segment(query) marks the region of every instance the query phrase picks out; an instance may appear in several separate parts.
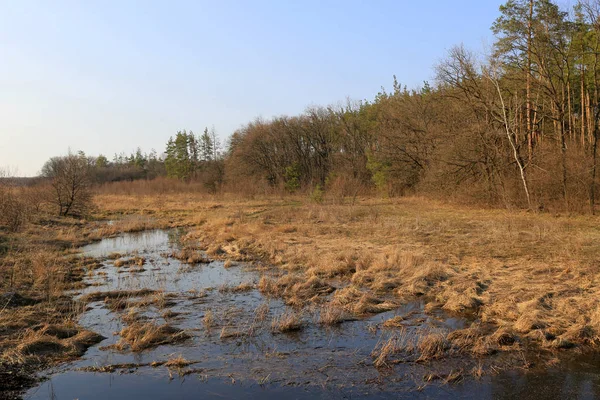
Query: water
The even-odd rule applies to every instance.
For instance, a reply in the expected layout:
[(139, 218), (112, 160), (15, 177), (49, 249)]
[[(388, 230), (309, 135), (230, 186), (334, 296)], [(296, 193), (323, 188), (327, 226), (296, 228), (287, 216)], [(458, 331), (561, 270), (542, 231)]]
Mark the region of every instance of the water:
[[(238, 293), (218, 289), (257, 282), (261, 275), (272, 271), (259, 271), (248, 265), (237, 265), (227, 269), (219, 262), (188, 266), (169, 256), (179, 245), (179, 232), (157, 230), (103, 240), (82, 248), (82, 254), (104, 259), (102, 267), (92, 272), (86, 281), (90, 284), (80, 295), (98, 291), (131, 290), (147, 288), (162, 291), (166, 305), (150, 304), (139, 309), (140, 314), (157, 324), (168, 323), (187, 332), (192, 337), (183, 343), (166, 344), (137, 353), (110, 348), (121, 339), (118, 333), (127, 324), (122, 320), (123, 312), (112, 312), (103, 301), (93, 302), (79, 320), (81, 325), (108, 338), (90, 349), (82, 359), (47, 372), (49, 378), (24, 396), (31, 399), (230, 398), (382, 398), (465, 398), (469, 399), (556, 398), (600, 398), (599, 364), (596, 359), (576, 357), (554, 368), (535, 367), (527, 371), (513, 369), (475, 379), (469, 373), (475, 361), (459, 357), (426, 363), (405, 362), (397, 365), (391, 370), (379, 370), (373, 367), (371, 353), (378, 343), (393, 334), (394, 330), (373, 328), (395, 315), (410, 315), (406, 324), (406, 331), (416, 333), (425, 328), (447, 330), (462, 328), (469, 322), (440, 313), (433, 315), (424, 314), (421, 303), (411, 303), (389, 312), (326, 329), (315, 322), (315, 310), (306, 309), (303, 316), (306, 328), (289, 334), (273, 334), (270, 330), (270, 318), (285, 311), (286, 307), (280, 300), (266, 299), (255, 289)], [(146, 262), (141, 273), (135, 265), (130, 273), (128, 267), (117, 268), (107, 258), (112, 252), (145, 258)], [(448, 373), (456, 370), (464, 371), (464, 378), (460, 383), (444, 384), (439, 381), (424, 383), (423, 376), (430, 373)], [(193, 363), (183, 368), (151, 367), (150, 362), (163, 362), (179, 355)], [(246, 331), (253, 326), (254, 335), (220, 339), (222, 326), (232, 331)], [(254, 319), (256, 307), (268, 301), (269, 319), (258, 324)], [(131, 364), (110, 372), (89, 372), (89, 367), (103, 367), (117, 364)], [(201, 321), (208, 311), (213, 313), (217, 326), (208, 330)]]

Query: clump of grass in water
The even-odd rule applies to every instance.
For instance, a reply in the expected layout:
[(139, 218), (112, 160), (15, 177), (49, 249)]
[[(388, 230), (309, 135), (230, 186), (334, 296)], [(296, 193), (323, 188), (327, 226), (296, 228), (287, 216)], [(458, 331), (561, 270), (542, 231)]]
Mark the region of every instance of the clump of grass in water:
[(417, 347), (421, 354), (417, 361), (424, 361), (432, 359), (437, 359), (442, 358), (445, 354), (448, 347), (448, 342), (444, 333), (440, 332), (431, 332), (427, 334), (419, 337)]
[(115, 312), (120, 311), (122, 311), (130, 307), (130, 302), (128, 298), (116, 298), (118, 299), (110, 298), (105, 298), (105, 303), (109, 309)]
[(319, 314), (318, 323), (322, 325), (336, 325), (341, 323), (347, 321), (355, 320), (355, 318), (348, 314), (342, 307), (333, 304), (329, 304), (323, 307), (322, 307)]
[(108, 299), (120, 299), (134, 297), (139, 297), (148, 295), (156, 293), (156, 290), (144, 289), (138, 290), (131, 290), (100, 292), (95, 292), (89, 293), (83, 296), (81, 300), (85, 302), (89, 302), (100, 301)]
[(164, 364), (165, 367), (170, 368), (179, 368), (177, 369), (183, 368), (190, 365), (194, 363), (194, 362), (186, 360), (181, 354), (176, 357), (171, 358), (165, 363)]
[(385, 341), (380, 340), (371, 353), (371, 357), (374, 359), (373, 364), (376, 368), (390, 368), (394, 361), (391, 360), (391, 356), (402, 352), (411, 353), (414, 351), (414, 345), (407, 333), (406, 329), (402, 328), (397, 333), (391, 336)]
[(236, 330), (230, 327), (223, 327), (220, 334), (220, 339), (222, 340), (232, 338), (238, 338), (242, 337), (247, 336), (247, 333), (239, 330)]
[(425, 382), (440, 381), (444, 384), (452, 384), (457, 383), (463, 380), (463, 371), (459, 369), (460, 370), (451, 370), (448, 374), (429, 373), (424, 376), (423, 379)]
[(113, 262), (115, 266), (119, 268), (128, 265), (132, 265), (143, 266), (146, 262), (145, 257), (135, 256), (134, 257), (126, 259), (122, 258), (118, 258)]
[(209, 329), (214, 326), (215, 322), (215, 319), (213, 314), (212, 311), (208, 310), (205, 314), (203, 318), (203, 323), (206, 328)]
[(105, 337), (87, 330), (81, 330), (69, 325), (62, 326), (56, 325), (48, 325), (39, 331), (29, 330), (26, 332), (19, 345), (12, 351), (7, 352), (2, 356), (8, 359), (11, 353), (16, 358), (22, 360), (27, 357), (36, 357), (45, 356), (57, 359), (66, 359), (83, 354), (87, 348), (102, 341)]
[(263, 322), (268, 318), (270, 311), (270, 307), (268, 302), (264, 302), (255, 309), (254, 316), (254, 321), (257, 322)]
[(122, 350), (128, 345), (132, 351), (137, 352), (150, 348), (165, 344), (174, 343), (187, 340), (190, 336), (182, 330), (166, 324), (160, 326), (149, 322), (143, 323), (139, 322), (135, 322), (120, 331), (121, 340), (117, 343), (116, 347)]
[(349, 311), (357, 315), (380, 313), (391, 310), (398, 307), (397, 304), (379, 299), (352, 286), (348, 286), (344, 288), (336, 290), (334, 294), (334, 300), (336, 303), (341, 305)]
[(386, 328), (396, 328), (403, 327), (402, 321), (403, 323), (406, 319), (402, 316), (398, 315), (395, 316), (387, 320), (383, 323), (383, 327)]
[(479, 379), (484, 376), (485, 372), (483, 366), (481, 362), (480, 362), (476, 365), (478, 366), (473, 367), (472, 372), (471, 370), (471, 375)]
[(398, 351), (398, 339), (396, 336), (392, 336), (386, 341), (379, 345), (372, 351), (371, 355), (374, 359), (373, 364), (376, 368), (388, 368), (391, 366), (389, 362), (389, 358)]
[(176, 252), (174, 251), (171, 255), (175, 258), (179, 260), (183, 263), (188, 264), (211, 263), (210, 259), (203, 253), (195, 249), (187, 247), (180, 250)]
[(254, 289), (254, 284), (250, 282), (244, 282), (236, 286), (228, 286), (224, 285), (219, 288), (219, 292), (224, 293), (240, 293), (249, 291)]
[(299, 314), (293, 311), (288, 311), (273, 319), (271, 325), (271, 331), (274, 333), (281, 333), (295, 331), (302, 329), (303, 325), (302, 320)]

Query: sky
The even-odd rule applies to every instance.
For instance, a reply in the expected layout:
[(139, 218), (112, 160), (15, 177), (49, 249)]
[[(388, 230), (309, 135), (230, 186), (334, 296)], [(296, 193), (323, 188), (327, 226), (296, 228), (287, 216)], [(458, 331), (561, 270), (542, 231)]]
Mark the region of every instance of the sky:
[(394, 74), (401, 84), (416, 88), (435, 77), (434, 67), (453, 45), (463, 44), (469, 49), (482, 53), (494, 42), (490, 28), (503, 1), (489, 0), (288, 0), (148, 1), (106, 0), (54, 1), (0, 0), (0, 167), (22, 176), (35, 176), (49, 157), (81, 150), (90, 155), (105, 154), (110, 160), (115, 153), (134, 151), (138, 147), (163, 153), (167, 139), (183, 128), (200, 134), (205, 127), (214, 127), (223, 141), (242, 125), (256, 118), (300, 114), (307, 106), (334, 104), (348, 98), (357, 100), (372, 99), (383, 87), (391, 89)]

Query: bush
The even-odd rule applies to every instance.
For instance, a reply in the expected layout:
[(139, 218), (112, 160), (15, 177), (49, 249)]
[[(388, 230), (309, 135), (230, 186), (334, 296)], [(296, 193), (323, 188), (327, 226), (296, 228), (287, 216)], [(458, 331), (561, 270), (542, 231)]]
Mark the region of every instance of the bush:
[(14, 232), (18, 231), (26, 220), (26, 206), (24, 202), (17, 197), (13, 191), (8, 188), (4, 188), (0, 187), (0, 225), (5, 227), (10, 231)]
[(322, 188), (320, 184), (317, 184), (311, 194), (311, 200), (314, 202), (319, 204), (323, 202), (323, 195), (324, 193)]
[(293, 193), (297, 191), (300, 187), (300, 174), (298, 166), (295, 164), (285, 168), (285, 188), (288, 192)]
[(63, 157), (55, 157), (49, 160), (43, 167), (43, 175), (50, 178), (54, 194), (53, 202), (56, 206), (60, 216), (65, 216), (69, 215), (80, 216), (87, 213), (92, 204), (92, 197), (90, 189), (91, 184), (90, 177), (90, 168), (89, 161), (82, 152), (77, 155), (69, 154)]

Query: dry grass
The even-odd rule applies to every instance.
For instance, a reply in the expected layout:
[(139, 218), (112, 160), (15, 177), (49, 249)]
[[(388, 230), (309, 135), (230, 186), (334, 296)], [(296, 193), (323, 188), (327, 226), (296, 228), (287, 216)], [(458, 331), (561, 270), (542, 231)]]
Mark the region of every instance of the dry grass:
[[(600, 233), (597, 228), (599, 217), (561, 216), (452, 206), (421, 198), (408, 198), (388, 200), (360, 199), (352, 206), (336, 204), (313, 204), (302, 199), (257, 198), (251, 201), (222, 195), (217, 202), (211, 197), (183, 193), (163, 196), (160, 200), (155, 196), (101, 195), (96, 200), (104, 214), (148, 212), (161, 219), (165, 210), (175, 210), (167, 217), (174, 223), (191, 227), (188, 237), (220, 258), (234, 260), (253, 259), (277, 266), (281, 272), (280, 276), (262, 278), (257, 287), (263, 294), (283, 298), (287, 304), (298, 307), (323, 301), (335, 287), (349, 287), (335, 291), (334, 297), (345, 310), (354, 314), (365, 314), (387, 310), (416, 296), (425, 296), (449, 312), (473, 315), (492, 326), (503, 327), (542, 345), (593, 344), (600, 335), (600, 317), (595, 314), (600, 305), (600, 274), (595, 267), (600, 260)], [(476, 342), (466, 350), (491, 351), (499, 345), (492, 337), (493, 329), (470, 339)], [(576, 324), (579, 328), (569, 331)]]
[(32, 355), (40, 356), (68, 352), (68, 346), (64, 345), (58, 338), (47, 335), (26, 335), (26, 338), (20, 343), (16, 349), (18, 353), (25, 356)]
[(371, 357), (373, 358), (373, 365), (377, 368), (389, 368), (394, 364), (401, 360), (394, 359), (395, 356), (402, 354), (406, 357), (412, 356), (415, 350), (414, 339), (404, 328), (401, 328), (393, 335), (384, 340), (383, 339), (379, 341), (371, 353)]
[(180, 353), (180, 355), (168, 359), (163, 365), (168, 368), (173, 368), (180, 369), (188, 366), (194, 364), (194, 362), (186, 360)]
[(417, 345), (420, 355), (418, 361), (427, 361), (427, 360), (443, 358), (449, 346), (446, 336), (443, 332), (430, 332), (419, 337)]
[(29, 330), (25, 332), (15, 349), (8, 350), (2, 357), (9, 357), (17, 355), (21, 360), (25, 360), (29, 357), (34, 357), (38, 359), (41, 357), (57, 360), (65, 360), (82, 355), (87, 348), (100, 342), (106, 338), (88, 330), (78, 329), (68, 326), (47, 325), (39, 330)]
[(282, 333), (301, 330), (303, 328), (303, 324), (302, 319), (300, 314), (294, 311), (287, 311), (282, 314), (276, 317), (272, 320), (271, 327), (271, 331), (274, 333)]
[(96, 240), (108, 237), (113, 237), (126, 232), (139, 232), (153, 229), (164, 228), (166, 224), (152, 218), (146, 216), (130, 215), (132, 216), (120, 217), (111, 224), (103, 224), (92, 231), (89, 235), (89, 240)]
[(135, 322), (121, 330), (120, 334), (121, 338), (116, 347), (121, 350), (128, 348), (134, 352), (138, 352), (161, 345), (180, 342), (188, 339), (190, 336), (182, 330), (168, 325), (157, 325), (151, 322)]
[(301, 308), (311, 302), (316, 302), (321, 301), (324, 296), (334, 291), (335, 288), (322, 279), (316, 276), (311, 276), (307, 279), (303, 279), (302, 275), (289, 273), (276, 280), (275, 279), (263, 276), (260, 280), (257, 287), (262, 294), (268, 297), (283, 297), (287, 305)]
[(89, 293), (81, 297), (82, 302), (90, 302), (106, 300), (120, 300), (129, 299), (133, 297), (140, 297), (145, 296), (156, 293), (156, 290), (144, 289), (137, 290), (133, 290), (111, 291), (101, 291)]
[(336, 325), (341, 323), (347, 321), (355, 320), (355, 318), (347, 313), (343, 308), (334, 304), (328, 304), (320, 309), (318, 323), (324, 325)]
[(383, 323), (383, 327), (386, 328), (396, 328), (403, 327), (403, 322), (405, 322), (405, 318), (402, 316), (397, 315), (387, 320)]
[(215, 325), (215, 318), (213, 313), (209, 310), (207, 310), (202, 320), (204, 325), (207, 329), (209, 329)]
[[(97, 293), (84, 297), (82, 302), (73, 302), (71, 290), (80, 290), (87, 286), (82, 280), (102, 265), (98, 260), (73, 254), (75, 248), (99, 239), (123, 233), (170, 226), (169, 223), (133, 213), (128, 216), (108, 215), (96, 208), (93, 216), (85, 220), (72, 217), (57, 218), (54, 211), (46, 208), (37, 186), (26, 192), (26, 200), (34, 213), (22, 221), (17, 232), (9, 232), (0, 227), (0, 366), (2, 376), (11, 378), (5, 385), (23, 387), (18, 381), (22, 375), (19, 371), (35, 372), (39, 368), (79, 356), (91, 345), (103, 338), (83, 329), (74, 322), (85, 308), (85, 302), (107, 300), (107, 306), (119, 311), (126, 308), (128, 293)], [(138, 265), (140, 271), (143, 259), (123, 260), (124, 264)], [(115, 261), (123, 256), (114, 254), (109, 257)], [(25, 378), (25, 384), (31, 384), (33, 380)], [(112, 224), (105, 223), (109, 219), (114, 220)], [(15, 374), (9, 373), (13, 367)]]
[(219, 338), (222, 340), (233, 338), (239, 338), (244, 337), (248, 335), (248, 333), (244, 331), (236, 329), (233, 327), (228, 327), (226, 326), (222, 328)]
[(265, 302), (260, 305), (255, 309), (254, 316), (254, 322), (257, 323), (262, 323), (262, 322), (266, 321), (270, 313), (270, 306), (268, 302)]
[(374, 359), (373, 364), (376, 368), (390, 367), (389, 358), (397, 352), (399, 347), (397, 341), (398, 341), (397, 337), (390, 337), (389, 339), (376, 347), (371, 354)]
[(113, 262), (116, 267), (120, 267), (132, 265), (143, 266), (146, 262), (145, 258), (138, 256), (133, 256), (135, 257), (127, 258), (119, 258), (115, 260)]
[(225, 285), (219, 288), (220, 293), (241, 293), (250, 291), (254, 289), (255, 285), (251, 282), (243, 282), (236, 286), (227, 286)]
[(358, 315), (373, 314), (388, 311), (397, 308), (398, 304), (390, 301), (386, 301), (375, 297), (364, 291), (362, 291), (353, 286), (349, 286), (342, 289), (336, 290), (333, 297), (333, 302), (342, 306), (348, 311), (354, 314)]
[(185, 247), (179, 250), (172, 253), (172, 257), (177, 259), (184, 263), (189, 264), (193, 264), (210, 263), (211, 261), (206, 254), (199, 250), (195, 248), (191, 247)]

